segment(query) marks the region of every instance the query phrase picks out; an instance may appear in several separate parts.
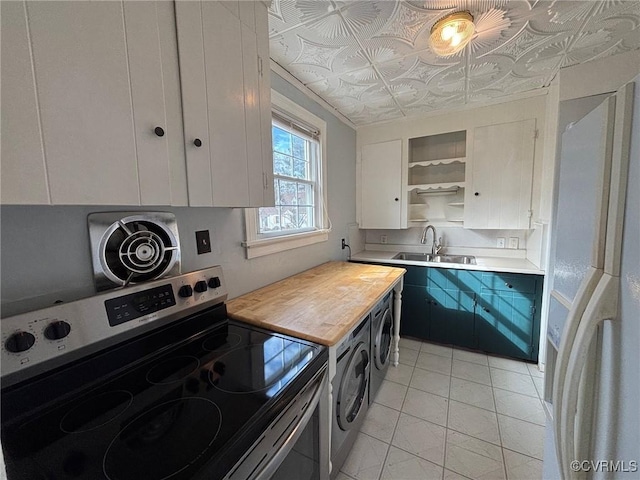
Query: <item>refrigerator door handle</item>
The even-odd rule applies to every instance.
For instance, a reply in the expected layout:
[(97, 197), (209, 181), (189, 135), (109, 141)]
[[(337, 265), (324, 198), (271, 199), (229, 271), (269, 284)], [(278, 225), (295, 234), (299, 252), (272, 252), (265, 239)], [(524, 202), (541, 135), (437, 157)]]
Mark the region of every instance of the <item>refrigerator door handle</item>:
[(584, 313), (593, 294), (603, 274), (603, 270), (591, 267), (586, 274), (577, 292), (568, 315), (559, 347), (554, 372), (552, 396), (554, 433), (556, 445), (556, 454), (562, 471), (562, 466), (566, 461), (562, 446), (565, 442), (560, 427), (563, 415), (567, 412), (562, 410), (562, 400), (567, 374), (567, 369), (577, 330)]
[[(589, 388), (580, 388), (582, 373), (588, 360), (593, 340), (600, 326), (605, 319), (616, 319), (620, 285), (620, 278), (604, 274), (598, 284), (588, 304), (578, 328), (570, 355), (566, 372), (566, 380), (563, 390), (561, 406), (562, 414), (558, 420), (562, 442), (558, 445), (562, 453), (560, 466), (564, 479), (580, 478), (585, 472), (575, 472), (570, 469), (570, 462), (574, 460), (590, 460), (588, 452), (576, 452), (575, 430), (576, 418), (581, 426), (593, 423), (593, 399), (585, 397), (592, 391), (592, 386), (598, 383), (596, 378), (587, 378), (583, 380)], [(575, 458), (582, 455), (586, 458)]]

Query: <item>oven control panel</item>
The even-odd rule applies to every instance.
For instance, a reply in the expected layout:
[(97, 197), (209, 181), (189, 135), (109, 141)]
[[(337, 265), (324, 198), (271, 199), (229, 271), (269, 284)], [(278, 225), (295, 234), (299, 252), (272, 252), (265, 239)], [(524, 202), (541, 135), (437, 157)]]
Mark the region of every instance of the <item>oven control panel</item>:
[(95, 296), (2, 319), (0, 353), (3, 385), (11, 384), (22, 379), (62, 365), (79, 357), (143, 332), (183, 318), (193, 313), (224, 302), (227, 295), (221, 268), (217, 266), (168, 278), (146, 282), (142, 284), (101, 293)]
[(110, 326), (115, 326), (176, 305), (176, 301), (174, 295), (171, 284), (168, 284), (136, 293), (124, 296), (106, 300), (105, 306)]

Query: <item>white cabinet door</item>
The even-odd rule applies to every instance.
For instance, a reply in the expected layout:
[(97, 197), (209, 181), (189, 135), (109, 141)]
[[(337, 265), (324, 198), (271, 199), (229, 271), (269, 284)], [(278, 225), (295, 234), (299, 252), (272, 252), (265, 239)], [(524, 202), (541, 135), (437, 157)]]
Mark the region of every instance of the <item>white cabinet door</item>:
[(187, 168), (188, 198), (190, 206), (213, 206), (211, 171), (211, 160), (208, 118), (206, 78), (204, 59), (204, 45), (202, 23), (201, 2), (177, 1), (175, 5), (178, 43), (183, 115), (185, 147)]
[[(123, 2), (130, 81), (134, 116), (134, 125), (141, 205), (170, 205), (171, 200), (168, 143), (168, 133), (162, 72), (162, 63), (157, 6), (156, 2)], [(158, 136), (155, 130), (159, 127), (164, 132), (162, 136)]]
[[(263, 102), (269, 97), (268, 93), (261, 99), (263, 89), (260, 78), (258, 49), (261, 42), (268, 43), (268, 35), (257, 37), (256, 32), (256, 9), (263, 7), (255, 2), (176, 2), (179, 52), (182, 82), (190, 205), (204, 205), (233, 207), (265, 205), (265, 185), (264, 168), (270, 164), (264, 162), (263, 120), (262, 116)], [(190, 139), (200, 138), (204, 144), (199, 148), (193, 146)], [(259, 21), (266, 24), (267, 16), (260, 14)]]
[(140, 205), (133, 116), (122, 4), (109, 2), (26, 2), (26, 9), (31, 37), (40, 115), (44, 140), (44, 149), (53, 204), (103, 204)]
[(246, 206), (249, 202), (248, 172), (245, 125), (242, 38), (241, 23), (228, 9), (218, 2), (203, 1), (202, 6), (207, 99), (209, 123), (213, 206)]
[(364, 145), (361, 150), (361, 188), (360, 209), (361, 215), (360, 228), (381, 229), (398, 229), (402, 227), (401, 217), (403, 200), (402, 199), (401, 173), (402, 165), (402, 140), (394, 140), (368, 145)]
[(168, 135), (161, 44), (166, 41), (165, 29), (160, 26), (157, 2), (27, 2), (3, 6), (3, 90), (3, 154), (2, 177), (13, 186), (3, 193), (2, 203), (30, 203), (116, 205), (166, 205), (172, 203), (171, 178), (179, 177), (179, 171), (170, 172), (168, 139), (176, 137)]
[(1, 32), (1, 105), (1, 152), (2, 162), (0, 191), (2, 204), (49, 204), (50, 200), (42, 139), (41, 125), (39, 120), (38, 101), (35, 88), (35, 76), (30, 55), (29, 35), (25, 13), (25, 5), (21, 2), (0, 2)]
[(530, 229), (530, 217), (535, 136), (535, 118), (521, 121), (478, 127), (474, 129), (472, 155), (470, 164), (471, 180), (465, 194), (464, 227), (482, 229)]
[[(259, 80), (257, 43), (256, 34), (243, 24), (242, 29), (243, 64), (244, 78), (246, 145), (246, 151), (248, 166), (247, 170), (249, 194), (249, 201), (248, 206), (259, 207), (264, 205), (263, 197), (264, 185), (261, 130), (262, 126), (260, 107), (260, 84)], [(255, 2), (242, 2), (251, 4)]]
[(256, 36), (258, 52), (259, 86), (260, 117), (261, 127), (260, 132), (262, 155), (263, 197), (262, 206), (275, 206), (275, 200), (273, 174), (272, 122), (271, 105), (270, 59), (269, 48), (268, 19), (267, 6), (262, 2), (253, 2), (255, 7)]

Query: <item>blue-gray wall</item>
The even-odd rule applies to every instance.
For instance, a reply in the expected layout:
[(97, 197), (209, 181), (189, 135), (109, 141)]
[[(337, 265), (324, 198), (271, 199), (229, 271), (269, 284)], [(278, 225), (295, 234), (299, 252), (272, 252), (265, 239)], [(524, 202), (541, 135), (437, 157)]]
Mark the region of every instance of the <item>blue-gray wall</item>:
[[(245, 249), (239, 244), (245, 239), (243, 210), (225, 208), (153, 207), (141, 208), (66, 206), (3, 206), (0, 211), (1, 238), (0, 251), (0, 286), (3, 317), (21, 310), (43, 307), (58, 299), (68, 301), (94, 294), (90, 247), (86, 219), (89, 213), (100, 211), (131, 210), (156, 210), (173, 212), (177, 219), (181, 243), (184, 272), (215, 265), (222, 265), (231, 298), (330, 260), (346, 258), (340, 247), (340, 239), (347, 236), (347, 225), (355, 221), (355, 179), (356, 135), (353, 130), (276, 74), (272, 74), (272, 87), (327, 122), (327, 165), (328, 209), (333, 228), (329, 236), (330, 241), (249, 260), (245, 259)], [(210, 254), (196, 255), (194, 231), (210, 229), (213, 250)]]

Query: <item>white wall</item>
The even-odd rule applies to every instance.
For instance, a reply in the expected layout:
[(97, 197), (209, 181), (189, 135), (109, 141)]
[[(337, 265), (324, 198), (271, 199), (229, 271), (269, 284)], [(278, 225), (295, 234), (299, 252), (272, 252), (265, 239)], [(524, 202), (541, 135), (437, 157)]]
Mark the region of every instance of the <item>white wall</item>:
[[(327, 242), (250, 260), (245, 259), (245, 250), (239, 243), (244, 240), (244, 222), (242, 209), (216, 208), (141, 208), (66, 206), (3, 206), (0, 212), (1, 240), (0, 263), (0, 293), (3, 317), (19, 310), (43, 307), (58, 299), (68, 301), (94, 294), (90, 247), (86, 218), (90, 212), (124, 210), (156, 210), (173, 212), (176, 216), (179, 230), (184, 272), (215, 265), (222, 265), (228, 285), (230, 296), (234, 297), (330, 260), (346, 258), (346, 251), (340, 249), (340, 239), (348, 236), (348, 225), (355, 221), (355, 131), (349, 127), (276, 75), (272, 75), (272, 87), (327, 122), (327, 157), (328, 209), (333, 228)], [(209, 229), (211, 234), (212, 253), (196, 255), (194, 231)]]

